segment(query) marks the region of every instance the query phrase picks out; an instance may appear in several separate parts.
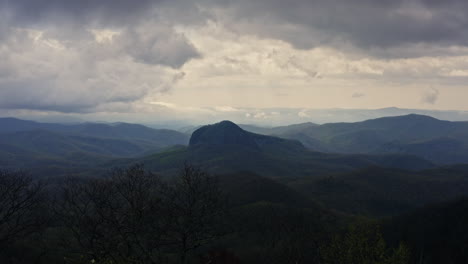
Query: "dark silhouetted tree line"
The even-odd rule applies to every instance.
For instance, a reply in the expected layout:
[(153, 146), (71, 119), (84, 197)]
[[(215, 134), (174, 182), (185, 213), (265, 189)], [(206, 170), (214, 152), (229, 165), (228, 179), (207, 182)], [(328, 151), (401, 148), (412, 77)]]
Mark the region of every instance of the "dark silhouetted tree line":
[[(40, 263), (83, 264), (87, 263), (118, 264), (192, 263), (211, 264), (267, 263), (288, 264), (310, 263), (327, 264), (375, 264), (440, 263), (429, 257), (437, 254), (437, 259), (450, 259), (452, 264), (465, 257), (463, 249), (467, 242), (453, 237), (453, 251), (460, 255), (443, 258), (443, 253), (438, 253), (434, 238), (425, 236), (423, 242), (413, 238), (421, 236), (423, 228), (416, 226), (427, 213), (416, 214), (418, 218), (386, 220), (383, 235), (380, 228), (382, 221), (369, 221), (341, 215), (314, 206), (306, 207), (263, 200), (244, 203), (229, 200), (220, 188), (220, 178), (213, 177), (197, 167), (190, 165), (183, 166), (177, 176), (163, 178), (144, 169), (143, 165), (134, 165), (127, 168), (111, 170), (108, 175), (96, 178), (70, 177), (63, 181), (46, 184), (33, 179), (23, 172), (11, 171), (0, 171), (0, 263)], [(457, 204), (451, 219), (459, 215), (466, 216), (465, 203)], [(396, 233), (409, 227), (413, 230), (420, 230), (414, 235), (410, 232)], [(428, 227), (434, 237), (442, 237), (434, 227)], [(439, 222), (447, 221), (443, 216), (431, 217)], [(458, 219), (455, 226), (463, 232), (464, 227)]]
[[(48, 199), (44, 182), (35, 181), (25, 173), (20, 171), (14, 171), (0, 170), (0, 253), (0, 263), (16, 261), (18, 253), (14, 250), (20, 246), (20, 244), (30, 237), (40, 235), (49, 223), (48, 206)], [(39, 254), (36, 260), (39, 260), (41, 254)]]
[(158, 176), (144, 170), (140, 164), (126, 169), (114, 169), (109, 178), (92, 180), (83, 182), (71, 179), (64, 184), (57, 200), (55, 211), (78, 249), (75, 259), (84, 259), (98, 263), (169, 263), (176, 262), (185, 264), (191, 252), (201, 246), (211, 242), (222, 235), (219, 226), (225, 210), (225, 203), (214, 179), (199, 169), (186, 164), (174, 182), (169, 183), (161, 181)]

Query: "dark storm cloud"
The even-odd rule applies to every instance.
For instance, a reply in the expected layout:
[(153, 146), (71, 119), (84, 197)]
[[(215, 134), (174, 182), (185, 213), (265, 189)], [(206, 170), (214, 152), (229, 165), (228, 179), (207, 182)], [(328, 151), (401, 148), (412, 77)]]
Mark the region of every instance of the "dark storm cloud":
[[(199, 9), (209, 10), (215, 7), (224, 11), (216, 18), (241, 33), (248, 33), (285, 40), (300, 48), (309, 48), (319, 45), (346, 45), (351, 44), (376, 55), (389, 56), (398, 56), (383, 49), (409, 44), (422, 43), (443, 46), (455, 45), (464, 46), (468, 45), (468, 34), (465, 30), (468, 26), (468, 1), (462, 0), (329, 0), (234, 0), (142, 0), (136, 1), (122, 0), (2, 0), (3, 4), (13, 11), (17, 19), (25, 21), (40, 19), (48, 19), (53, 16), (71, 19), (81, 19), (85, 22), (89, 20), (104, 23), (128, 23), (142, 18), (151, 8), (172, 7), (170, 17), (174, 22), (182, 21), (191, 16), (190, 23), (196, 20), (202, 21), (208, 17), (207, 12), (203, 13)], [(403, 54), (409, 58), (412, 54)]]
[(0, 6), (13, 12), (16, 21), (25, 23), (36, 22), (50, 19), (52, 17), (73, 20), (80, 20), (83, 22), (89, 22), (89, 20), (96, 22), (117, 22), (119, 21), (128, 22), (127, 19), (145, 12), (145, 10), (149, 10), (152, 5), (164, 2), (165, 0), (140, 0), (136, 1), (126, 0), (1, 0)]
[[(359, 0), (344, 1), (334, 0), (292, 0), (288, 1), (272, 0), (263, 0), (255, 1), (240, 0), (236, 1), (224, 1), (223, 5), (229, 8), (233, 21), (240, 23), (231, 25), (239, 30), (252, 31), (263, 36), (284, 39), (299, 48), (309, 48), (319, 45), (331, 45), (343, 46), (349, 43), (378, 55), (394, 56), (398, 54), (383, 53), (382, 49), (417, 43), (427, 43), (444, 46), (455, 45), (466, 46), (468, 42), (468, 34), (466, 30), (468, 23), (468, 1), (460, 0), (435, 1), (429, 0), (403, 0), (381, 1)], [(257, 26), (251, 26), (249, 21), (257, 21)]]

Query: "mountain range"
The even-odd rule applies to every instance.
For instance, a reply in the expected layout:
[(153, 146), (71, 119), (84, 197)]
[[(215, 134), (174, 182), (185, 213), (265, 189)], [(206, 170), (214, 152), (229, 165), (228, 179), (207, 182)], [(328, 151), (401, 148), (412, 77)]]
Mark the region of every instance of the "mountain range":
[[(302, 196), (338, 210), (364, 214), (381, 215), (416, 207), (428, 202), (439, 201), (434, 196), (442, 199), (461, 196), (468, 188), (463, 175), (468, 171), (462, 166), (448, 166), (437, 168), (437, 164), (465, 163), (468, 152), (468, 122), (451, 122), (418, 115), (381, 118), (355, 123), (339, 123), (319, 125), (310, 123), (268, 128), (249, 125), (240, 125), (227, 121), (200, 127), (194, 131), (190, 137), (186, 134), (172, 130), (154, 129), (140, 125), (121, 123), (106, 124), (102, 123), (65, 124), (43, 123), (7, 118), (0, 119), (0, 166), (8, 168), (23, 168), (41, 176), (54, 176), (68, 174), (96, 174), (113, 167), (141, 163), (151, 170), (165, 174), (175, 174), (184, 162), (194, 163), (212, 173), (220, 175), (255, 175), (272, 179), (287, 186)], [(443, 197), (447, 190), (456, 190)]]
[(193, 132), (188, 146), (180, 146), (145, 157), (128, 160), (129, 163), (142, 162), (155, 171), (167, 171), (178, 167), (186, 161), (196, 164), (214, 173), (230, 173), (242, 171), (248, 171), (275, 178), (290, 178), (308, 176), (314, 176), (345, 171), (372, 166), (387, 167), (415, 170), (430, 168), (434, 166), (431, 162), (411, 155), (393, 154), (380, 155), (323, 153), (309, 150), (299, 141), (257, 134), (246, 131), (230, 121), (224, 121), (216, 124), (202, 127)]
[(428, 116), (411, 114), (406, 116), (387, 117), (352, 123), (332, 123), (320, 125), (306, 124), (283, 127), (279, 132), (277, 128), (263, 129), (247, 126), (246, 129), (264, 134), (277, 136), (285, 138), (298, 140), (310, 149), (321, 152), (338, 153), (385, 154), (389, 153), (415, 155), (438, 164), (445, 164), (464, 163), (468, 162), (468, 122), (455, 122), (439, 120)]
[(164, 148), (178, 144), (187, 144), (189, 138), (184, 134), (176, 131), (163, 129), (153, 129), (141, 125), (122, 123), (109, 124), (99, 123), (68, 124), (42, 123), (11, 118), (0, 118), (0, 166), (25, 168), (51, 166), (70, 166), (85, 167), (94, 165), (109, 159), (123, 157), (133, 157), (159, 151)]
[(252, 125), (237, 125), (226, 120), (217, 124), (190, 129), (193, 135), (166, 129), (154, 129), (140, 125), (124, 123), (92, 123), (70, 124), (41, 123), (11, 118), (0, 118), (0, 165), (5, 166), (26, 166), (48, 163), (59, 165), (74, 164), (100, 163), (117, 158), (147, 161), (161, 160), (157, 162), (150, 162), (155, 169), (169, 169), (183, 160), (192, 160), (216, 171), (230, 172), (244, 170), (249, 170), (265, 175), (282, 177), (280, 175), (296, 176), (321, 174), (371, 166), (388, 167), (413, 170), (429, 168), (438, 164), (442, 165), (468, 162), (468, 122), (453, 122), (439, 120), (431, 117), (411, 114), (406, 116), (388, 117), (353, 123), (333, 123), (320, 125), (308, 123), (277, 127), (260, 127)]

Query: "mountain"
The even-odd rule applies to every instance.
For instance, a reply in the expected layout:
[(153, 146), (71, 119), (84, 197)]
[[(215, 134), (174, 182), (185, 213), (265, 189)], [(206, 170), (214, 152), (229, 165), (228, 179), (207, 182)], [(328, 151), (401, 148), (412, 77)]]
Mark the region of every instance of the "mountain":
[(17, 119), (15, 118), (0, 118), (0, 133), (10, 133), (22, 131), (26, 131), (43, 129), (54, 130), (58, 130), (63, 129), (66, 125), (47, 123), (41, 123), (33, 121)]
[(230, 146), (234, 148), (239, 147), (244, 147), (261, 151), (269, 151), (267, 150), (277, 151), (282, 150), (291, 153), (306, 151), (305, 147), (300, 142), (291, 140), (257, 134), (245, 131), (237, 125), (229, 121), (222, 121), (222, 122), (212, 125), (203, 126), (192, 133), (189, 143), (189, 147), (195, 147), (199, 145), (212, 146)]
[[(139, 159), (126, 160), (127, 163), (138, 162), (143, 162), (156, 171), (168, 171), (179, 167), (186, 161), (197, 164), (212, 172), (221, 173), (230, 173), (242, 171), (250, 171), (265, 176), (279, 178), (291, 178), (308, 176), (312, 177), (324, 174), (340, 172), (373, 166), (391, 167), (409, 169), (422, 169), (434, 167), (432, 163), (414, 156), (406, 155), (359, 155), (329, 154), (311, 151), (304, 147), (300, 142), (276, 137), (256, 134), (244, 130), (232, 122), (224, 121), (219, 123), (202, 127), (194, 131), (187, 147), (176, 147)], [(116, 161), (116, 164), (123, 161)]]
[[(296, 124), (291, 125), (270, 127), (253, 125), (249, 124), (239, 124), (238, 126), (246, 131), (258, 134), (267, 135), (279, 135), (287, 133), (298, 132), (308, 128), (318, 126), (317, 124), (309, 122), (304, 123)], [(187, 126), (177, 130), (183, 133), (191, 135), (193, 132), (202, 127), (203, 126)]]
[(414, 155), (442, 164), (459, 163), (468, 162), (468, 122), (456, 122), (444, 121), (421, 115), (410, 114), (410, 115), (380, 118), (354, 123), (334, 123), (305, 128), (298, 131), (290, 131), (277, 135), (286, 138), (300, 140), (307, 147), (317, 151), (343, 153), (380, 154), (396, 153)]
[(45, 168), (56, 167), (60, 172), (73, 168), (85, 170), (109, 160), (117, 158), (134, 157), (156, 152), (173, 145), (187, 144), (188, 136), (175, 131), (162, 129), (152, 129), (144, 126), (124, 123), (107, 124), (93, 123), (76, 124), (70, 125), (47, 123), (41, 123), (11, 118), (0, 118), (0, 167), (29, 169), (35, 173)]
[(0, 118), (0, 133), (11, 133), (24, 131), (43, 130), (59, 133), (71, 135), (85, 136), (103, 138), (143, 140), (162, 146), (161, 147), (180, 144), (187, 144), (188, 140), (187, 135), (173, 130), (163, 129), (153, 129), (142, 125), (125, 123), (114, 123), (110, 124), (100, 123), (63, 124), (47, 123), (40, 123), (32, 121), (23, 120), (12, 118)]
[(254, 135), (242, 129), (235, 124), (229, 121), (223, 121), (213, 125), (204, 126), (200, 128), (193, 132), (189, 142), (189, 146), (194, 146), (202, 144), (213, 145), (235, 145), (248, 147), (252, 148), (259, 149), (259, 146), (255, 139)]

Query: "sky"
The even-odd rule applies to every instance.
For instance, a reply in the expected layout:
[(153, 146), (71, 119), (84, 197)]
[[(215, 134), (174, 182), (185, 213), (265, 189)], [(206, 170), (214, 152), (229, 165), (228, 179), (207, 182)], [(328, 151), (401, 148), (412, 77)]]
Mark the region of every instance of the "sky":
[(58, 116), (90, 120), (116, 120), (154, 123), (173, 120), (194, 120), (202, 122), (233, 117), (245, 123), (310, 121), (314, 109), (377, 109), (391, 107), (436, 110), (468, 111), (468, 1), (462, 0), (167, 0), (0, 0), (0, 116)]

